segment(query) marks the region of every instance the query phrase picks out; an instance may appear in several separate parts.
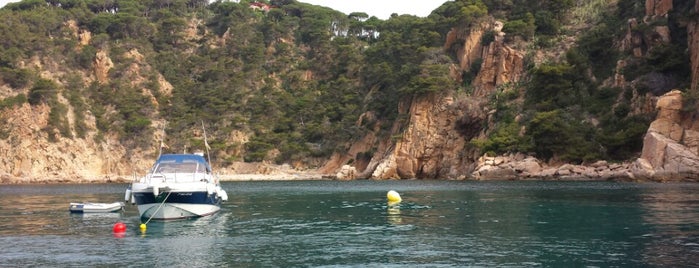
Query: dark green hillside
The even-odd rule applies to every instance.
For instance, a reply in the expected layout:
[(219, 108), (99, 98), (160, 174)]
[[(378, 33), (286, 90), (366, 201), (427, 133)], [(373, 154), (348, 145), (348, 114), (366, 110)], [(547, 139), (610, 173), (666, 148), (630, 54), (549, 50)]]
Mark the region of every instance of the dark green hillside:
[[(598, 159), (625, 160), (636, 157), (642, 147), (642, 139), (654, 115), (653, 111), (638, 110), (650, 97), (662, 95), (672, 89), (687, 89), (691, 80), (687, 42), (686, 21), (693, 9), (693, 4), (676, 4), (668, 18), (649, 19), (649, 24), (642, 23), (630, 31), (641, 34), (648, 40), (654, 34), (652, 25), (668, 25), (672, 39), (669, 44), (644, 42), (644, 56), (634, 56), (622, 46), (630, 18), (643, 22), (645, 9), (643, 1), (620, 0), (613, 6), (605, 5), (606, 1), (484, 1), (494, 15), (506, 19), (504, 31), (518, 35), (533, 42), (540, 50), (556, 49), (555, 39), (564, 35), (577, 35), (576, 45), (566, 51), (564, 59), (551, 59), (537, 65), (531, 65), (527, 81), (521, 85), (523, 102), (520, 106), (518, 101), (512, 101), (514, 92), (503, 92), (504, 98), (496, 98), (494, 106), (499, 108), (497, 116), (497, 126), (487, 140), (475, 142), (484, 150), (495, 153), (518, 152), (533, 153), (541, 158), (577, 163), (594, 161)], [(624, 87), (613, 87), (610, 83), (614, 79), (616, 64), (621, 60), (627, 63), (621, 74), (630, 82)], [(520, 135), (520, 127), (526, 127), (527, 133)], [(518, 122), (513, 121), (520, 114)]]
[[(672, 44), (650, 48), (645, 57), (632, 59), (624, 70), (627, 80), (644, 81), (625, 88), (614, 88), (604, 82), (613, 77), (616, 62), (630, 56), (618, 46), (629, 18), (643, 19), (640, 1), (619, 0), (616, 6), (592, 5), (598, 1), (550, 0), (448, 0), (428, 17), (396, 16), (384, 21), (359, 13), (348, 14), (291, 0), (262, 1), (142, 0), (28, 0), (8, 5), (0, 10), (0, 79), (13, 92), (0, 100), (0, 110), (24, 103), (34, 105), (48, 104), (51, 108), (49, 127), (43, 130), (51, 137), (85, 138), (89, 131), (96, 131), (95, 140), (117, 137), (127, 148), (151, 150), (157, 122), (165, 122), (166, 142), (171, 148), (201, 147), (201, 139), (191, 139), (203, 120), (219, 162), (268, 160), (279, 163), (300, 162), (314, 167), (335, 152), (344, 152), (352, 142), (374, 128), (374, 121), (356, 125), (361, 115), (370, 111), (381, 126), (379, 135), (390, 136), (390, 125), (399, 119), (398, 106), (416, 97), (448, 91), (468, 92), (471, 85), (454, 81), (449, 75), (450, 66), (456, 63), (454, 51), (443, 48), (448, 31), (455, 29), (465, 32), (476, 22), (488, 16), (503, 21), (508, 43), (526, 43), (528, 50), (554, 50), (562, 36), (577, 36), (577, 41), (563, 57), (536, 62), (527, 57), (528, 74), (525, 81), (493, 97), (490, 105), (498, 108), (493, 129), (486, 130), (489, 138), (473, 142), (484, 152), (502, 153), (513, 152), (531, 153), (544, 158), (575, 162), (603, 159), (624, 160), (632, 157), (641, 149), (641, 139), (653, 114), (634, 112), (634, 105), (648, 92), (659, 95), (673, 88), (687, 88), (690, 80), (684, 20), (693, 4), (682, 4), (666, 19), (654, 23), (672, 26)], [(113, 64), (104, 83), (85, 78), (94, 72), (97, 52), (106, 52)], [(80, 45), (68, 22), (74, 21), (79, 33), (90, 31), (89, 43)], [(250, 139), (245, 145), (228, 140), (234, 131), (245, 133)], [(160, 75), (173, 86), (171, 93), (161, 87)], [(94, 116), (96, 130), (90, 130), (85, 121)], [(251, 8), (253, 3), (264, 3), (270, 9)], [(666, 84), (653, 83), (652, 77), (660, 77)], [(519, 133), (522, 126), (528, 128), (524, 136)], [(142, 59), (132, 55), (136, 50)]]

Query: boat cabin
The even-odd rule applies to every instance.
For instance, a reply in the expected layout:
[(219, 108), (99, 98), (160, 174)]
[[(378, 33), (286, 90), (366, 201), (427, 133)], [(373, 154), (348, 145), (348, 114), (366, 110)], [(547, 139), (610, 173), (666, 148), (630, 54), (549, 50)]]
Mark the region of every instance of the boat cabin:
[(208, 179), (212, 169), (203, 156), (194, 154), (165, 154), (160, 156), (151, 169), (146, 179), (162, 179), (163, 181), (186, 182), (202, 181)]

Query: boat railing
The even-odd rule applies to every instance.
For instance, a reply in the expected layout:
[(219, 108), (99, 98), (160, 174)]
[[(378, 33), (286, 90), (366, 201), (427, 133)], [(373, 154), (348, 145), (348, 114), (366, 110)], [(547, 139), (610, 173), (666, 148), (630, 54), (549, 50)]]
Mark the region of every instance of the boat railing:
[(171, 172), (166, 173), (152, 173), (148, 174), (145, 178), (145, 183), (157, 183), (172, 182), (176, 183), (189, 182), (204, 182), (209, 180), (211, 176), (205, 173), (198, 172), (194, 173), (184, 172)]
[(175, 183), (188, 182), (207, 182), (213, 179), (209, 170), (205, 165), (198, 162), (190, 161), (192, 162), (159, 162), (154, 165), (145, 177), (140, 180), (144, 183), (151, 184), (155, 184), (171, 182)]

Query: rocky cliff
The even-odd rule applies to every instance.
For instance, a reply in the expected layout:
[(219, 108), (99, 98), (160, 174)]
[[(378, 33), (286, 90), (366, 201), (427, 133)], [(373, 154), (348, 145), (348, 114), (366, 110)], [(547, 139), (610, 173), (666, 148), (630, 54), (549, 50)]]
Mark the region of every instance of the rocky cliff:
[[(367, 165), (363, 165), (357, 169), (356, 177), (367, 177), (376, 179), (423, 178), (466, 179), (475, 166), (475, 160), (478, 156), (476, 150), (469, 145), (470, 140), (483, 135), (482, 126), (487, 123), (489, 111), (487, 107), (488, 98), (501, 86), (519, 81), (524, 76), (523, 53), (508, 46), (504, 41), (501, 22), (490, 19), (472, 28), (467, 33), (461, 33), (461, 29), (453, 29), (448, 35), (445, 48), (457, 47), (456, 52), (459, 63), (451, 68), (458, 73), (469, 72), (475, 62), (480, 62), (479, 71), (473, 83), (474, 91), (470, 94), (452, 92), (418, 97), (409, 100), (400, 112), (405, 121), (397, 121), (392, 129), (392, 140), (384, 141)], [(358, 151), (350, 149), (350, 154), (343, 157), (336, 156), (325, 166), (337, 166), (344, 158), (356, 158)], [(486, 45), (481, 42), (484, 32), (494, 33), (494, 40)], [(367, 139), (376, 135), (373, 133), (356, 144), (366, 144)], [(343, 179), (347, 172), (341, 172)], [(351, 168), (346, 166), (343, 170)]]
[[(88, 111), (79, 111), (66, 99), (69, 83), (66, 78), (70, 71), (50, 57), (34, 57), (31, 61), (20, 64), (24, 67), (31, 66), (40, 71), (41, 78), (54, 82), (57, 99), (68, 110), (61, 112), (60, 116), (66, 118), (65, 127), (68, 133), (58, 133), (50, 122), (52, 115), (52, 108), (46, 103), (31, 105), (27, 103), (17, 106), (7, 107), (2, 110), (2, 133), (8, 139), (0, 139), (0, 180), (4, 183), (49, 182), (89, 182), (130, 181), (133, 176), (142, 174), (151, 165), (157, 151), (156, 145), (146, 149), (129, 147), (123, 143), (117, 133), (98, 134), (96, 118)], [(119, 56), (131, 62), (123, 71), (133, 87), (140, 89), (140, 93), (149, 97), (153, 106), (157, 108), (158, 104), (153, 94), (166, 95), (171, 94), (173, 86), (158, 73), (156, 79), (157, 87), (153, 87), (145, 77), (154, 70), (135, 47), (134, 48)], [(101, 49), (96, 51), (88, 72), (79, 72), (81, 83), (88, 84), (94, 82), (106, 85), (110, 80), (110, 73), (115, 65), (107, 50)], [(91, 34), (87, 29), (79, 28), (75, 21), (68, 21), (62, 26), (79, 45), (74, 49), (81, 50), (89, 41)], [(29, 93), (29, 89), (14, 90), (7, 88), (7, 98)], [(157, 131), (149, 139), (151, 144), (157, 145), (163, 137), (162, 131)], [(162, 129), (164, 122), (155, 116), (151, 122), (153, 129)], [(85, 133), (81, 135), (77, 134), (79, 124)], [(114, 107), (108, 107), (107, 113), (115, 113)], [(150, 88), (157, 88), (158, 92), (153, 92)], [(8, 85), (0, 84), (0, 88)]]
[[(493, 100), (506, 91), (520, 97), (513, 102), (522, 102), (524, 87), (531, 77), (527, 68), (542, 62), (562, 62), (566, 51), (575, 41), (575, 36), (555, 37), (548, 41), (562, 43), (540, 49), (538, 40), (522, 40), (507, 36), (503, 31), (504, 23), (487, 15), (467, 27), (455, 26), (446, 34), (442, 57), (430, 63), (444, 63), (451, 79), (462, 83), (457, 90), (444, 90), (403, 96), (397, 101), (397, 115), (369, 109), (362, 110), (354, 126), (362, 136), (352, 136), (343, 148), (330, 148), (334, 153), (318, 171), (326, 176), (347, 179), (364, 178), (385, 179), (424, 178), (449, 179), (559, 179), (682, 180), (698, 181), (699, 168), (699, 126), (695, 104), (699, 74), (699, 0), (693, 1), (691, 17), (672, 18), (673, 0), (645, 0), (645, 15), (628, 20), (625, 36), (614, 41), (614, 48), (629, 57), (617, 62), (616, 73), (602, 85), (627, 90), (610, 103), (615, 110), (621, 98), (631, 98), (630, 114), (650, 114), (657, 107), (657, 117), (645, 135), (643, 149), (637, 160), (623, 163), (593, 161), (578, 165), (554, 161), (545, 161), (523, 153), (489, 156), (478, 150), (471, 141), (487, 137), (494, 128), (498, 111)], [(3, 105), (0, 120), (0, 177), (3, 183), (67, 181), (97, 182), (129, 180), (149, 166), (164, 135), (162, 131), (169, 122), (162, 113), (176, 90), (174, 84), (179, 75), (164, 76), (169, 68), (158, 69), (145, 54), (154, 48), (133, 43), (111, 50), (104, 33), (93, 35), (83, 23), (69, 21), (47, 38), (75, 46), (66, 46), (88, 55), (91, 60), (69, 74), (65, 63), (76, 60), (37, 54), (17, 62), (18, 68), (34, 70), (40, 78), (56, 83), (56, 103), (64, 108), (60, 130), (55, 124), (55, 107), (45, 102)], [(252, 128), (238, 127), (246, 123), (266, 122), (327, 89), (349, 89), (322, 101), (346, 101), (352, 104), (345, 107), (381, 105), (363, 103), (355, 95), (367, 94), (365, 101), (391, 87), (370, 84), (365, 91), (355, 90), (362, 70), (359, 53), (351, 56), (313, 49), (311, 44), (298, 45), (276, 32), (266, 36), (246, 36), (245, 26), (232, 30), (235, 25), (217, 28), (215, 24), (198, 19), (189, 19), (180, 25), (183, 38), (157, 48), (181, 46), (184, 53), (173, 57), (172, 68), (194, 69), (178, 87), (204, 94), (223, 92), (218, 98), (234, 98), (243, 105), (264, 107), (229, 114), (220, 124), (230, 127), (219, 133), (225, 166), (218, 170), (222, 173), (254, 173), (284, 176), (308, 167), (308, 163), (272, 165), (270, 160), (283, 153), (276, 137), (270, 140), (255, 139)], [(129, 144), (119, 131), (98, 130), (98, 124), (125, 124), (130, 118), (104, 122), (124, 107), (105, 105), (101, 122), (93, 111), (79, 108), (70, 98), (70, 75), (76, 75), (82, 84), (96, 86), (87, 90), (112, 90), (136, 89), (134, 95), (147, 99), (147, 132), (142, 132), (142, 145)], [(629, 66), (656, 56), (651, 53), (654, 47), (668, 46), (684, 38), (691, 67), (691, 83), (687, 95), (674, 90), (660, 97), (674, 85), (672, 74), (655, 73), (638, 78), (627, 75)], [(257, 127), (258, 134), (289, 132), (302, 127), (315, 128), (311, 134), (298, 132), (288, 136), (312, 136), (315, 140), (292, 139), (320, 152), (325, 142), (319, 134), (346, 112), (361, 109), (327, 109), (322, 122), (307, 122), (304, 117), (310, 108), (298, 105), (304, 109), (301, 115), (276, 126)], [(271, 147), (259, 163), (238, 163), (249, 142)], [(30, 86), (12, 87), (0, 78), (0, 101), (31, 93)], [(210, 70), (196, 65), (202, 58), (219, 56), (233, 59)], [(180, 66), (179, 58), (202, 51), (210, 52), (217, 49), (222, 51), (195, 59), (191, 65)], [(229, 63), (249, 60), (264, 67), (244, 74), (258, 80), (223, 72), (243, 73), (250, 65)], [(648, 77), (661, 80), (659, 89), (640, 90)], [(338, 65), (310, 70), (320, 62), (331, 63), (334, 56), (344, 57)], [(238, 82), (219, 89), (214, 81), (221, 76)], [(319, 88), (311, 88), (322, 77), (342, 77)], [(299, 97), (305, 100), (284, 106), (273, 101)], [(257, 39), (270, 41), (258, 46), (244, 47)], [(307, 55), (315, 59), (297, 63), (298, 55)], [(192, 86), (196, 81), (213, 89), (208, 91)], [(257, 14), (244, 21), (251, 23), (263, 17)], [(600, 118), (582, 118), (596, 126)], [(162, 37), (147, 31), (148, 38), (157, 39)], [(241, 91), (226, 91), (231, 87), (242, 87)], [(516, 120), (532, 115), (515, 114)], [(686, 36), (677, 33), (677, 29), (686, 29)], [(307, 94), (295, 87), (309, 87)], [(285, 144), (286, 149), (295, 148), (296, 144)], [(594, 81), (592, 70), (584, 70)], [(338, 70), (341, 74), (330, 73), (329, 69)], [(212, 99), (199, 99), (203, 103)], [(355, 44), (347, 43), (345, 49)]]
[(585, 180), (659, 181), (699, 181), (699, 138), (698, 125), (696, 119), (696, 110), (683, 109), (683, 97), (680, 91), (674, 90), (658, 98), (656, 109), (658, 110), (657, 118), (652, 122), (644, 139), (643, 151), (640, 157), (631, 163), (609, 163), (605, 161), (599, 161), (585, 165), (573, 165), (569, 164), (551, 165), (529, 156), (521, 155), (512, 155), (493, 157), (484, 156), (478, 159), (475, 169), (470, 177), (479, 180), (501, 180), (505, 179), (514, 180), (542, 179)]
[[(688, 112), (682, 108), (682, 96), (677, 90), (658, 98), (649, 93), (644, 98), (636, 97), (633, 105), (635, 113), (651, 113), (654, 105), (658, 112), (657, 118), (651, 125), (645, 138), (641, 156), (633, 163), (611, 163), (599, 161), (585, 165), (549, 164), (538, 159), (522, 155), (513, 155), (494, 157), (478, 156), (476, 150), (467, 146), (470, 140), (485, 134), (480, 125), (488, 123), (490, 109), (487, 104), (487, 98), (501, 86), (520, 81), (526, 75), (523, 69), (524, 52), (511, 48), (503, 41), (502, 24), (492, 19), (472, 27), (468, 32), (453, 30), (447, 35), (445, 49), (457, 47), (456, 54), (459, 64), (452, 67), (452, 73), (469, 72), (475, 62), (481, 62), (480, 69), (472, 84), (474, 91), (469, 95), (433, 96), (413, 99), (405, 115), (408, 119), (403, 127), (393, 133), (396, 140), (393, 146), (384, 146), (385, 151), (375, 154), (370, 165), (363, 166), (359, 173), (351, 172), (351, 176), (368, 177), (378, 179), (398, 178), (507, 179), (545, 178), (603, 180), (696, 180), (699, 173), (699, 164), (697, 156), (697, 126), (694, 107)], [(673, 40), (668, 25), (657, 25), (657, 21), (666, 20), (673, 7), (672, 0), (646, 0), (645, 5), (646, 16), (643, 21), (630, 20), (626, 37), (619, 42), (619, 50), (632, 52), (633, 57), (640, 58), (646, 56), (650, 48), (669, 44)], [(699, 68), (699, 33), (697, 20), (694, 16), (687, 24), (687, 31), (692, 77), (691, 90), (696, 91)], [(637, 81), (627, 82), (621, 72), (625, 63), (621, 61), (612, 84), (619, 87), (635, 86)], [(494, 41), (488, 44), (481, 44), (484, 32), (494, 32)], [(638, 32), (639, 24), (654, 25), (650, 31)], [(699, 1), (696, 1), (694, 13), (699, 12)], [(461, 79), (460, 75), (452, 75), (456, 80)], [(343, 170), (354, 169), (347, 165)], [(341, 177), (345, 177), (347, 173), (340, 172)]]
[(376, 157), (371, 160), (379, 163), (376, 168), (371, 174), (371, 178), (383, 179), (398, 178), (457, 178), (466, 173), (471, 168), (466, 146), (469, 137), (475, 137), (479, 132), (464, 133), (457, 131), (458, 129), (467, 130), (476, 129), (485, 120), (481, 105), (476, 102), (454, 96), (431, 96), (414, 100), (406, 114), (408, 121), (404, 130), (396, 137), (395, 146), (381, 157)]
[[(132, 174), (133, 167), (139, 166), (141, 152), (133, 152), (128, 156), (125, 148), (113, 137), (104, 137), (104, 142), (97, 142), (95, 138), (95, 118), (87, 113), (81, 123), (87, 128), (85, 137), (74, 139), (46, 131), (52, 128), (49, 123), (52, 108), (45, 103), (34, 105), (25, 103), (19, 106), (10, 107), (3, 109), (3, 133), (9, 139), (0, 139), (0, 177), (3, 183), (13, 182), (92, 181), (122, 180)], [(21, 66), (30, 65), (41, 71), (42, 78), (53, 81), (60, 87), (67, 81), (60, 79), (66, 70), (60, 67), (60, 64), (47, 57), (35, 57), (29, 62), (23, 62)], [(98, 51), (95, 56), (92, 73), (84, 75), (81, 79), (88, 83), (92, 81), (106, 82), (108, 78), (107, 74), (114, 64), (104, 51)], [(67, 127), (71, 135), (75, 135), (77, 124), (73, 109), (65, 98), (61, 89), (57, 91), (58, 101), (70, 109), (66, 111)], [(74, 33), (70, 35), (80, 44), (84, 44), (91, 33), (79, 30), (74, 20), (64, 23), (64, 30)], [(15, 95), (28, 93), (23, 91), (8, 90), (9, 94)]]
[[(70, 19), (57, 27), (62, 35), (49, 37), (69, 45), (69, 50), (90, 60), (78, 67), (71, 65), (77, 59), (65, 58), (63, 54), (53, 55), (52, 49), (38, 50), (33, 57), (19, 61), (15, 69), (28, 69), (50, 85), (49, 92), (34, 103), (27, 103), (26, 96), (32, 96), (32, 84), (14, 86), (7, 82), (7, 77), (0, 76), (0, 155), (0, 183), (101, 182), (120, 182), (131, 181), (134, 176), (141, 176), (151, 165), (158, 153), (158, 145), (166, 138), (163, 130), (169, 122), (160, 115), (161, 108), (171, 104), (158, 101), (171, 98), (174, 87), (142, 52), (144, 48), (131, 44), (123, 47), (107, 42), (104, 34), (95, 36), (84, 25)], [(275, 165), (267, 162), (245, 163), (238, 161), (229, 161), (224, 167), (215, 162), (216, 172), (222, 175), (222, 179), (255, 179), (250, 174), (268, 176), (273, 179), (292, 178), (314, 178), (320, 176), (313, 172), (304, 173), (285, 165)], [(128, 136), (121, 131), (109, 131), (110, 125), (132, 123), (134, 119), (121, 120), (118, 110), (124, 108), (147, 111), (147, 130), (138, 137)], [(104, 91), (105, 98), (114, 98), (118, 95), (131, 95), (131, 100), (146, 100), (141, 103), (126, 102), (122, 108), (111, 104), (98, 108), (85, 106), (98, 106), (102, 104), (87, 101), (88, 95), (102, 93), (94, 91)], [(184, 30), (186, 41), (203, 39), (204, 33), (199, 31), (201, 20), (191, 18)], [(237, 149), (249, 139), (248, 134), (241, 131), (231, 131), (221, 138), (227, 142), (238, 145), (230, 147)], [(224, 43), (226, 37), (206, 39), (207, 45)], [(4, 105), (4, 101), (24, 97), (24, 101), (19, 104)], [(193, 139), (202, 140), (200, 129), (194, 133)], [(103, 114), (101, 120), (92, 112), (100, 109)], [(133, 145), (135, 139), (141, 139), (143, 145)], [(134, 90), (129, 93), (117, 92), (121, 90)], [(241, 177), (232, 174), (247, 174)], [(97, 124), (103, 124), (101, 131)], [(97, 45), (93, 42), (101, 38)]]
[(644, 139), (644, 145), (642, 154), (634, 163), (632, 170), (635, 176), (640, 179), (646, 179), (660, 181), (682, 180), (699, 181), (699, 124), (695, 118), (697, 110), (683, 111), (683, 97), (681, 92), (675, 90), (664, 95), (657, 101), (658, 117), (651, 125)]
[[(26, 104), (6, 112), (7, 118), (4, 127), (9, 130), (9, 139), (0, 140), (0, 175), (3, 183), (68, 181), (75, 182), (103, 182), (113, 180), (123, 180), (127, 178), (135, 171), (134, 167), (148, 167), (136, 157), (142, 152), (130, 152), (128, 156), (125, 149), (116, 142), (97, 143), (91, 137), (95, 132), (87, 135), (91, 138), (77, 139), (58, 138), (58, 140), (49, 142), (49, 137), (42, 129), (46, 128), (50, 109), (47, 105), (33, 106)], [(90, 122), (94, 129), (94, 120)]]

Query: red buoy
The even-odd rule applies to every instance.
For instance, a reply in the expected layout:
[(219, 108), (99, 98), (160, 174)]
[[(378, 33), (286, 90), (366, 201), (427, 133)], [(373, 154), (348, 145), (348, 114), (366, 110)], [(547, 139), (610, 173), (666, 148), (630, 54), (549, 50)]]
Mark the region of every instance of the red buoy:
[(122, 222), (118, 222), (114, 224), (113, 228), (113, 232), (116, 233), (125, 233), (126, 231), (126, 225)]

